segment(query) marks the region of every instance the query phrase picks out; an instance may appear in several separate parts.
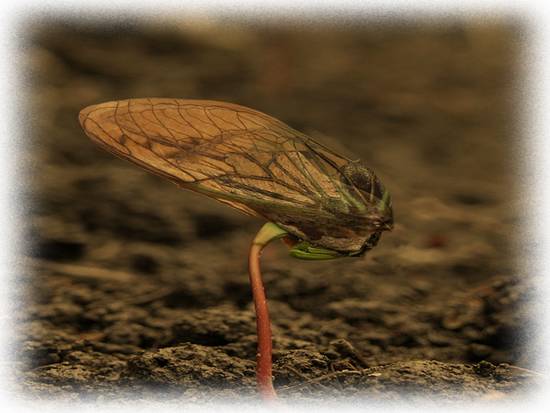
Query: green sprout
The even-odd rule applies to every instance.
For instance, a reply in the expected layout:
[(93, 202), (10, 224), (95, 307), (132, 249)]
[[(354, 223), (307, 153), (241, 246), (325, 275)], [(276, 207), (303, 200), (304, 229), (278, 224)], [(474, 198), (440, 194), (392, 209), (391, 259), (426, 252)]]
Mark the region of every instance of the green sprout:
[(289, 247), (291, 257), (307, 260), (320, 260), (361, 256), (376, 245), (382, 232), (393, 228), (393, 215), (390, 195), (371, 169), (358, 160), (351, 160), (334, 152), (276, 119), (255, 110), (229, 103), (212, 101), (154, 98), (143, 98), (108, 102), (87, 107), (79, 113), (80, 123), (88, 136), (106, 150), (147, 170), (170, 180), (179, 186), (205, 195), (248, 214), (267, 221), (253, 240), (249, 255), (249, 274), (255, 308), (258, 340), (256, 376), (258, 389), (264, 399), (274, 400), (276, 395), (272, 382), (272, 353), (271, 324), (260, 269), (260, 254), (264, 247), (274, 239), (282, 239)]

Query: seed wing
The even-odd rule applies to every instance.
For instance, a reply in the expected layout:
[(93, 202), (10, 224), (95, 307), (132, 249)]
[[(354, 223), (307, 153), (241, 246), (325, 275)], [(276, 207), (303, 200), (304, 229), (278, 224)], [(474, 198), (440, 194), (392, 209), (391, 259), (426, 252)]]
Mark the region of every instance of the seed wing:
[(129, 160), (157, 174), (167, 177), (181, 186), (207, 195), (251, 215), (259, 215), (270, 219), (281, 214), (314, 216), (320, 214), (329, 221), (334, 213), (326, 208), (327, 200), (333, 199), (335, 205), (342, 202), (354, 188), (343, 180), (340, 171), (349, 161), (318, 144), (310, 138), (279, 121), (260, 112), (234, 104), (210, 101), (150, 98), (108, 102), (86, 108), (80, 114), (80, 123), (90, 137), (111, 152)]

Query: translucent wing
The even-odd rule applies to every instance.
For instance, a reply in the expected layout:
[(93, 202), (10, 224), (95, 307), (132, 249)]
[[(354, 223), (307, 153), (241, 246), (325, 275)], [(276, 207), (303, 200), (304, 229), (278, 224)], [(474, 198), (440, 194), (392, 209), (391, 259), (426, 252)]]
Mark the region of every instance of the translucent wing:
[(366, 238), (372, 230), (369, 219), (374, 212), (365, 198), (365, 192), (357, 189), (343, 172), (350, 166), (350, 160), (338, 155), (276, 119), (254, 110), (234, 104), (210, 101), (151, 98), (114, 101), (88, 107), (80, 113), (80, 123), (90, 137), (109, 151), (173, 181), (181, 186), (207, 195), (251, 215), (262, 216), (297, 236), (337, 250), (348, 250), (363, 240), (345, 241), (358, 236), (358, 218), (363, 218), (360, 238)]

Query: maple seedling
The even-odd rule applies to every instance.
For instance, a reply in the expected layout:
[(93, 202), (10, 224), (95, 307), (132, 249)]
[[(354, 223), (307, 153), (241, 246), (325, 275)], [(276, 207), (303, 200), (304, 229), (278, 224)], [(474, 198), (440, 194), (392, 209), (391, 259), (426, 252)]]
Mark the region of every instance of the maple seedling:
[(249, 254), (249, 273), (256, 315), (258, 346), (256, 372), (258, 390), (265, 400), (277, 398), (272, 382), (272, 353), (271, 324), (260, 269), (260, 253), (271, 240), (282, 238), (289, 247), (291, 256), (309, 261), (361, 256), (376, 245), (383, 231), (393, 229), (392, 199), (372, 170), (359, 160), (351, 160), (338, 154), (276, 119), (258, 111), (235, 104), (213, 101), (158, 98), (141, 98), (107, 102), (85, 108), (79, 114), (80, 123), (87, 135), (106, 150), (147, 170), (170, 180), (179, 186), (205, 195), (248, 214), (267, 221), (253, 240)]

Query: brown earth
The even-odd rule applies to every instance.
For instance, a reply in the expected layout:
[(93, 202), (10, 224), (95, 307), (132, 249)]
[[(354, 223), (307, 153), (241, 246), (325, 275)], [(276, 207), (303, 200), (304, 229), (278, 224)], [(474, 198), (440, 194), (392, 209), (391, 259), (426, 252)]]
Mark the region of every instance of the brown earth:
[(77, 111), (90, 104), (131, 97), (168, 97), (213, 99), (238, 103), (266, 112), (345, 154), (361, 158), (375, 170), (393, 196), (396, 225), (365, 258), (306, 263), (290, 258), (284, 245), (269, 245), (262, 258), (274, 332), (274, 384), (282, 398), (308, 399), (366, 397), (381, 401), (418, 400), (498, 400), (519, 397), (541, 379), (536, 371), (536, 349), (530, 327), (535, 280), (521, 268), (518, 233), (521, 224), (518, 152), (522, 146), (514, 121), (519, 109), (514, 98), (520, 83), (517, 74), (520, 32), (514, 26), (465, 24), (302, 28), (183, 21), (178, 24), (75, 25), (52, 21), (34, 25), (24, 47), (27, 110), (22, 118), (25, 141), (24, 165), (28, 178), (21, 188), (29, 243), (18, 283), (18, 369), (22, 393), (30, 397), (99, 400), (132, 398), (199, 401), (211, 396), (254, 400), (255, 323), (246, 269), (247, 246), (262, 223), (205, 198), (182, 190), (100, 150), (79, 130)]

